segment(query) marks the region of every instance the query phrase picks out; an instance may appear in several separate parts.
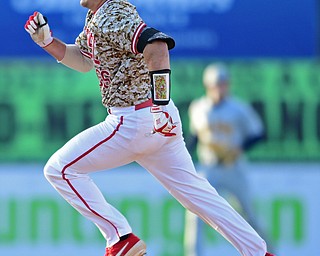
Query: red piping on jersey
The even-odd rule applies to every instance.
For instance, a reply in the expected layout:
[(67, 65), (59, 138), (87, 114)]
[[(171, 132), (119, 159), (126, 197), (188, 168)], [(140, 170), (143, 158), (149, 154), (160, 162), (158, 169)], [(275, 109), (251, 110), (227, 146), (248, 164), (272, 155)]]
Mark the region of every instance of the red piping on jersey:
[(65, 173), (66, 169), (74, 164), (86, 156), (100, 146), (112, 138), (118, 132), (121, 125), (123, 125), (123, 116), (121, 116), (120, 121), (116, 128), (115, 129), (109, 136), (92, 147), (84, 153), (68, 164), (62, 169), (62, 176), (63, 180), (65, 180), (71, 189), (83, 203), (87, 208), (90, 211), (97, 216), (108, 222), (111, 226), (113, 226), (117, 234), (119, 238), (120, 236), (119, 232), (116, 226), (107, 219), (91, 208), (90, 206), (80, 194), (72, 184), (70, 180), (67, 178)]
[(137, 46), (138, 40), (140, 36), (142, 31), (146, 26), (147, 25), (143, 22), (141, 22), (134, 34), (132, 39), (131, 46), (131, 50), (134, 54), (138, 54)]
[(84, 51), (80, 50), (81, 54), (86, 57), (90, 59), (92, 59), (92, 54)]

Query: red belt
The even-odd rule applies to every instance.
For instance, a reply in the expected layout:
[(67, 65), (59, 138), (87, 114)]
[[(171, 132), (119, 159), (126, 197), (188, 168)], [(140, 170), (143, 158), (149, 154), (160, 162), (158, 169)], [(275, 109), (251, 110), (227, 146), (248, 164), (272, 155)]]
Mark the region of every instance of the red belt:
[[(142, 103), (135, 105), (134, 108), (135, 111), (145, 108), (150, 107), (153, 105), (152, 100), (153, 99), (150, 99)], [(112, 112), (113, 107), (109, 108), (107, 109), (109, 110), (107, 110), (110, 115)], [(116, 107), (113, 109), (121, 109), (121, 107)], [(125, 106), (124, 109), (126, 108)]]
[(146, 101), (137, 105), (135, 105), (135, 109), (136, 111), (147, 107), (151, 107), (153, 105), (152, 100), (153, 99), (150, 99)]

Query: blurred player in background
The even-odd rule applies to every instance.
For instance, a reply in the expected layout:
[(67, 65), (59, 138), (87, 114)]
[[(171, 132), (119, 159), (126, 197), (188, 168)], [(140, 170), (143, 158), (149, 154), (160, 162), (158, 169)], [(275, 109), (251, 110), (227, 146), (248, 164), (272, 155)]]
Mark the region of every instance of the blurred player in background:
[[(223, 194), (227, 197), (231, 195), (236, 201), (240, 207), (242, 214), (255, 229), (259, 231), (252, 205), (252, 200), (246, 175), (246, 161), (244, 153), (263, 139), (264, 135), (263, 125), (259, 116), (250, 105), (231, 96), (229, 92), (230, 79), (228, 71), (225, 65), (218, 63), (207, 66), (203, 74), (203, 82), (206, 92), (205, 96), (195, 100), (190, 104), (189, 111), (191, 139), (189, 140), (188, 147), (190, 151), (197, 147), (200, 166), (199, 170), (219, 192)], [(186, 213), (185, 246), (186, 256), (203, 256), (203, 233), (204, 223), (198, 220), (196, 216), (187, 211)]]
[[(140, 238), (133, 234), (131, 226), (120, 212), (106, 201), (100, 190), (90, 178), (90, 173), (115, 168), (133, 162), (137, 162), (148, 171), (185, 207), (199, 216), (229, 240), (242, 255), (262, 256), (266, 255), (266, 246), (264, 241), (256, 232), (216, 191), (207, 180), (197, 174), (183, 140), (181, 123), (178, 111), (170, 97), (170, 69), (169, 50), (175, 46), (174, 40), (169, 36), (146, 25), (138, 14), (135, 7), (124, 0), (80, 0), (81, 5), (89, 9), (86, 18), (84, 29), (77, 38), (75, 44), (66, 44), (56, 38), (53, 38), (47, 21), (41, 13), (35, 12), (26, 23), (25, 28), (35, 42), (61, 63), (80, 72), (87, 72), (94, 68), (99, 79), (102, 102), (109, 114), (104, 121), (78, 134), (68, 142), (51, 157), (44, 168), (45, 176), (57, 191), (76, 209), (97, 226), (106, 240), (106, 256), (138, 256), (146, 254), (146, 245)], [(72, 85), (66, 88), (72, 90)]]

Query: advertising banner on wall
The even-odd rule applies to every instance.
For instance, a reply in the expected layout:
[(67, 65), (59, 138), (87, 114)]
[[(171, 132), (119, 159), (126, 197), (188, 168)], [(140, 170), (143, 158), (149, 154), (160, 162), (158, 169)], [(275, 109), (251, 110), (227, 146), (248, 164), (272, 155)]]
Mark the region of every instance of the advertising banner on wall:
[[(194, 1), (178, 0), (130, 0), (136, 7), (147, 24), (171, 35), (177, 40), (177, 46), (172, 52), (173, 56), (180, 57), (258, 57), (268, 56), (291, 57), (311, 57), (317, 55), (317, 36), (319, 24), (317, 20), (318, 10), (315, 0), (305, 0), (302, 5), (300, 0), (265, 1), (247, 0), (198, 0)], [(8, 0), (0, 2), (0, 14), (3, 20), (10, 21), (0, 23), (0, 31), (6, 31), (6, 40), (0, 41), (0, 56), (31, 56), (45, 54), (32, 43), (28, 35), (23, 28), (26, 20), (35, 10), (40, 11), (47, 16), (54, 35), (71, 44), (83, 28), (86, 9), (81, 7), (78, 0), (48, 0), (44, 1), (24, 0)]]
[[(0, 165), (0, 174), (1, 185), (0, 194), (0, 255), (48, 256), (67, 255), (83, 256), (88, 255), (104, 255), (105, 242), (95, 226), (86, 220), (76, 212), (65, 202), (43, 177), (41, 165)], [(320, 255), (319, 243), (320, 207), (316, 202), (320, 193), (319, 183), (320, 179), (319, 166), (310, 164), (266, 164), (260, 163), (252, 166), (247, 170), (257, 216), (273, 244), (277, 255)], [(91, 177), (101, 189), (107, 200), (119, 209), (128, 219), (134, 231), (147, 242), (149, 255), (164, 256), (183, 256), (183, 242), (185, 209), (149, 174), (136, 164), (117, 169), (95, 174)], [(204, 236), (205, 251), (203, 256), (219, 255), (238, 256), (238, 252), (217, 233), (207, 227)]]
[[(3, 150), (0, 156), (0, 161), (44, 161), (55, 151), (75, 135), (83, 130), (104, 120), (107, 114), (106, 110), (102, 105), (97, 78), (94, 72), (83, 74), (71, 70), (58, 64), (54, 61), (27, 60), (23, 61), (0, 61), (0, 146)], [(262, 161), (271, 160), (307, 160), (320, 161), (320, 83), (319, 62), (304, 60), (281, 61), (275, 60), (262, 60), (240, 61), (227, 61), (232, 78), (231, 89), (235, 95), (252, 104), (258, 111), (263, 121), (266, 132), (266, 139), (249, 153), (253, 159)], [(202, 72), (208, 61), (172, 61), (172, 97), (180, 111), (185, 137), (188, 138), (189, 125), (188, 108), (192, 100), (203, 95), (204, 91), (202, 84)]]

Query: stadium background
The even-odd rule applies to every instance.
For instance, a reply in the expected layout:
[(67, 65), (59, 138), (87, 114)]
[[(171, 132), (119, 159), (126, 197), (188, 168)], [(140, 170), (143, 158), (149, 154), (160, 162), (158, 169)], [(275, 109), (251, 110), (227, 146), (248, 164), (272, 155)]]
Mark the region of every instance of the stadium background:
[[(276, 255), (302, 255), (315, 256), (320, 254), (319, 246), (320, 208), (318, 202), (320, 175), (320, 32), (319, 21), (320, 3), (315, 0), (284, 0), (277, 2), (257, 0), (199, 0), (195, 1), (177, 0), (132, 0), (147, 23), (175, 37), (178, 45), (171, 53), (172, 67), (173, 98), (180, 109), (185, 135), (188, 136), (188, 123), (187, 108), (192, 99), (203, 94), (201, 76), (204, 66), (213, 61), (223, 61), (230, 67), (234, 93), (251, 103), (261, 113), (267, 132), (267, 140), (252, 151), (249, 156), (253, 163), (248, 170), (254, 196), (257, 213), (278, 250)], [(48, 0), (44, 1), (18, 0), (0, 1), (1, 24), (0, 64), (0, 255), (53, 255), (103, 255), (103, 242), (95, 228), (76, 213), (59, 197), (42, 176), (42, 166), (50, 155), (76, 133), (102, 120), (106, 113), (101, 104), (98, 86), (94, 72), (81, 74), (59, 65), (32, 42), (23, 28), (25, 21), (34, 10), (42, 11), (48, 18), (54, 35), (71, 43), (82, 29), (85, 10), (79, 6), (79, 0)], [(121, 209), (128, 217), (138, 234), (148, 242), (151, 256), (182, 256), (183, 210), (145, 171), (134, 165), (94, 176), (109, 200)], [(207, 231), (206, 242), (208, 255), (239, 255), (226, 242), (213, 232)], [(137, 182), (134, 186), (130, 183), (134, 178)]]

